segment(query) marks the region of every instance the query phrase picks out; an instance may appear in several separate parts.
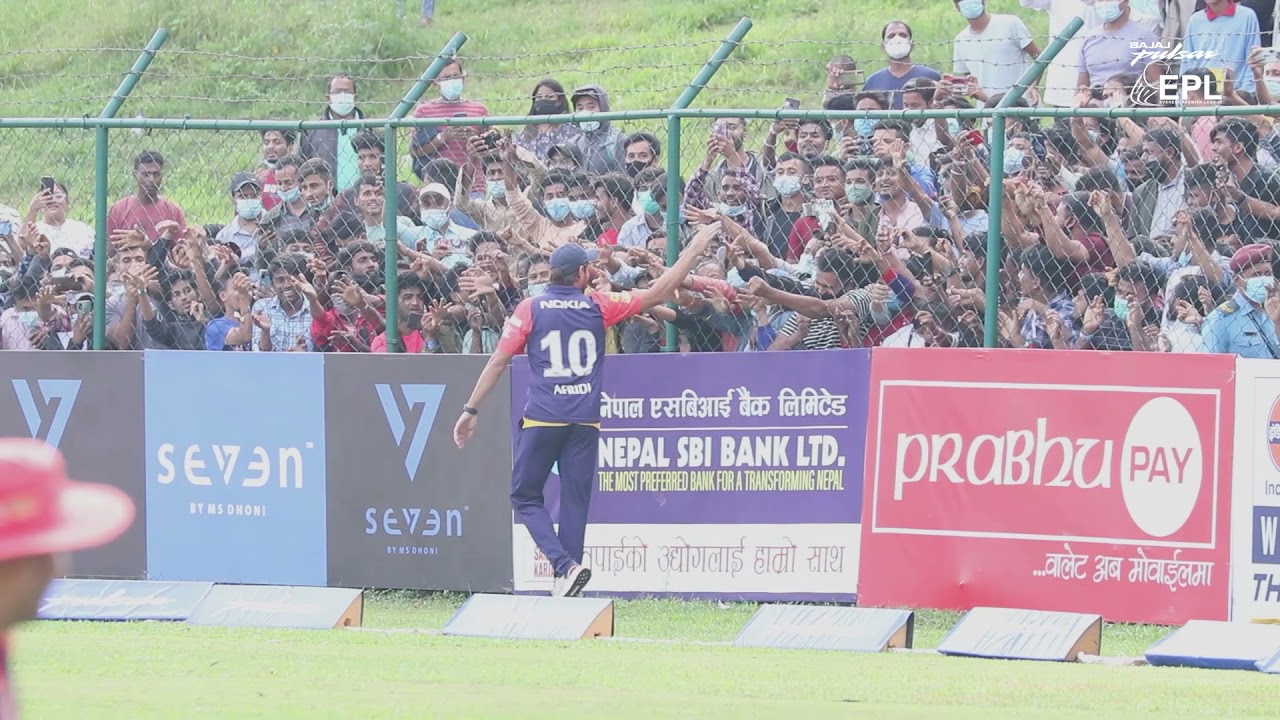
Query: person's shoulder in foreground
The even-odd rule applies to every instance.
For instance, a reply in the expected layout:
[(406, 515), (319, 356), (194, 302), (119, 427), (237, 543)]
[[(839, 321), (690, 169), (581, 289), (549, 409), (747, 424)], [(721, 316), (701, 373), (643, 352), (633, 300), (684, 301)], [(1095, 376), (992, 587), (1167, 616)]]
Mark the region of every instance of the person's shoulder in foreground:
[(16, 718), (6, 667), (5, 632), (18, 623), (35, 617), (40, 599), (56, 573), (56, 555), (103, 545), (121, 536), (133, 521), (136, 511), (133, 502), (123, 491), (108, 485), (73, 481), (67, 475), (64, 458), (58, 450), (42, 441), (29, 438), (0, 438), (0, 720)]

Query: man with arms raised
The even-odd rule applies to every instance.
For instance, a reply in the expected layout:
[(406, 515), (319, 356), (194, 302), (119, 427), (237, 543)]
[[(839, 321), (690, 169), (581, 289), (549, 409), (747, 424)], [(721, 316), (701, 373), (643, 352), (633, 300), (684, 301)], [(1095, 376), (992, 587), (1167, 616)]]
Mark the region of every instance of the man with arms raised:
[[(595, 273), (590, 265), (596, 252), (571, 243), (559, 247), (550, 255), (550, 284), (543, 294), (522, 301), (506, 324), (501, 340), (480, 377), (454, 428), (455, 443), (461, 448), (475, 431), (478, 408), (497, 382), (514, 355), (528, 351), (531, 373), (528, 402), (517, 438), (511, 492), (513, 508), (555, 570), (554, 596), (578, 596), (591, 577), (582, 563), (588, 510), (597, 462), (606, 329), (670, 300), (722, 227), (717, 223), (702, 227), (674, 265), (666, 270), (646, 291), (627, 293), (586, 292)], [(553, 466), (558, 463), (561, 485), (559, 536), (543, 503), (543, 489)]]

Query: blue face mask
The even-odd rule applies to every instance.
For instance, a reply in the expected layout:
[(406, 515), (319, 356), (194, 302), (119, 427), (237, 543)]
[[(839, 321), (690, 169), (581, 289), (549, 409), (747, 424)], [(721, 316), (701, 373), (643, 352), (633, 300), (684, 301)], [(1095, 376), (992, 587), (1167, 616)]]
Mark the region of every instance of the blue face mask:
[(985, 9), (983, 0), (963, 0), (956, 5), (958, 10), (963, 17), (968, 20), (973, 20), (981, 17)]
[(295, 187), (289, 190), (281, 190), (278, 194), (282, 202), (286, 204), (290, 204), (296, 202), (301, 196), (301, 191), (300, 187)]
[(1100, 20), (1104, 23), (1109, 23), (1119, 19), (1123, 13), (1118, 0), (1100, 0), (1094, 4), (1094, 8)]
[(449, 214), (447, 210), (439, 209), (423, 209), (420, 214), (421, 219), (425, 226), (437, 232), (441, 232), (449, 225)]
[(595, 202), (591, 200), (570, 201), (570, 208), (574, 217), (579, 220), (587, 220), (596, 216), (596, 209)]
[(587, 133), (592, 133), (598, 131), (601, 125), (600, 121), (592, 120), (579, 122), (578, 124), (581, 131)]
[(801, 181), (799, 177), (790, 175), (780, 175), (775, 177), (773, 183), (775, 188), (780, 195), (784, 197), (790, 197), (798, 194), (801, 190)]
[(872, 194), (872, 189), (870, 185), (858, 183), (850, 183), (845, 186), (846, 199), (851, 203), (856, 204), (864, 204), (869, 200)]
[(235, 201), (237, 214), (241, 219), (248, 220), (254, 220), (261, 216), (263, 210), (262, 203), (260, 198), (251, 198), (249, 199), (238, 199)]
[(870, 138), (873, 134), (878, 121), (867, 118), (859, 118), (854, 120), (853, 126), (857, 134), (863, 138)]
[(1118, 318), (1122, 321), (1127, 321), (1129, 311), (1129, 307), (1127, 299), (1118, 295), (1114, 301), (1113, 308)]
[(492, 199), (505, 198), (506, 194), (505, 180), (489, 180), (486, 184), (487, 195)]
[(448, 80), (439, 81), (439, 91), (444, 99), (451, 102), (458, 100), (462, 94), (464, 86), (462, 78), (453, 78)]
[(1275, 278), (1268, 276), (1263, 276), (1246, 279), (1244, 293), (1247, 298), (1257, 304), (1263, 304), (1267, 298), (1268, 292), (1275, 282)]
[(745, 212), (745, 206), (732, 206), (722, 203), (721, 203), (716, 206), (721, 214), (732, 218), (742, 216)]
[(1022, 172), (1024, 168), (1025, 157), (1023, 151), (1017, 148), (1010, 147), (1006, 149), (1004, 157), (1003, 166), (1004, 172), (1009, 175)]
[(961, 131), (961, 126), (959, 120), (952, 118), (947, 118), (946, 122), (948, 134), (953, 137), (958, 136)]
[(546, 292), (549, 283), (530, 283), (527, 288), (527, 297), (535, 297)]
[(566, 219), (570, 212), (570, 204), (568, 200), (563, 197), (544, 201), (544, 209), (548, 217), (555, 222), (560, 222)]
[(642, 191), (636, 194), (636, 200), (634, 206), (639, 214), (652, 215), (657, 215), (662, 208), (655, 199), (650, 191)]

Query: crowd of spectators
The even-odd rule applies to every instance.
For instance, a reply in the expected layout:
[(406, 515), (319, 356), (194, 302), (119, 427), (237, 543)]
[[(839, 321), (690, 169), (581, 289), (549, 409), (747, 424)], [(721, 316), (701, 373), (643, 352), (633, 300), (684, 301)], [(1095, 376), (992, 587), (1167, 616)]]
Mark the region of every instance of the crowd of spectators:
[[(988, 264), (989, 129), (967, 118), (780, 122), (717, 119), (702, 138), (706, 155), (679, 180), (679, 237), (667, 235), (668, 181), (661, 139), (648, 132), (629, 132), (589, 114), (610, 111), (609, 93), (594, 83), (570, 90), (548, 77), (530, 92), (529, 115), (579, 114), (580, 122), (535, 124), (510, 132), (477, 127), (429, 126), (415, 129), (410, 145), (415, 181), (395, 187), (398, 296), (386, 298), (382, 135), (359, 129), (261, 133), (262, 166), (230, 176), (224, 217), (192, 219), (163, 192), (167, 158), (145, 151), (134, 162), (135, 191), (109, 208), (109, 257), (93, 258), (94, 229), (71, 218), (79, 208), (63, 181), (46, 177), (24, 213), (0, 208), (0, 264), (7, 275), (0, 338), (3, 349), (81, 349), (91, 346), (93, 313), (104, 312), (110, 349), (386, 352), (385, 305), (395, 301), (405, 352), (489, 353), (515, 304), (547, 287), (549, 252), (567, 242), (597, 248), (596, 287), (619, 291), (645, 287), (664, 271), (669, 243), (685, 244), (696, 232), (716, 232), (717, 240), (670, 307), (661, 307), (610, 331), (608, 351), (634, 353), (663, 350), (671, 322), (681, 351), (762, 351), (879, 346), (980, 346), (988, 303), (995, 303), (1002, 346), (1231, 353), (1280, 359), (1280, 178), (1280, 134), (1269, 117), (1009, 119), (1003, 165), (1002, 257)], [(1161, 106), (1160, 76), (1175, 76), (1183, 105), (1267, 105), (1280, 99), (1280, 62), (1268, 46), (1273, 2), (1212, 0), (1198, 10), (1174, 0), (1020, 0), (1025, 9), (1049, 12), (1051, 27), (1079, 14), (1087, 25), (1050, 73), (1017, 104), (1098, 107)], [(891, 22), (882, 28), (883, 65), (868, 73), (846, 55), (829, 62), (823, 107), (830, 110), (963, 109), (997, 104), (1041, 51), (1020, 16), (988, 13), (983, 0), (955, 0), (957, 33), (950, 67), (934, 68), (912, 60), (915, 40), (909, 22)], [(481, 117), (489, 110), (471, 98), (464, 62), (455, 58), (434, 81), (435, 97), (414, 109), (417, 118)], [(328, 79), (324, 119), (362, 118), (354, 77), (339, 73)], [(108, 263), (105, 308), (93, 308), (94, 260)], [(998, 297), (986, 293), (988, 268), (998, 268)]]

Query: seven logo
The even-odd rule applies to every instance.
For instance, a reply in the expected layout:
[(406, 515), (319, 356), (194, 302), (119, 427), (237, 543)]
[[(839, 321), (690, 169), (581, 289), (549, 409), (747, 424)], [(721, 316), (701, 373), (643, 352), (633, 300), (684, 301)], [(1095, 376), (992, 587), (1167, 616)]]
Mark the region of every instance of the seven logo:
[(410, 482), (414, 480), (425, 451), (430, 431), (434, 423), (445, 389), (446, 385), (408, 384), (400, 385), (378, 384), (375, 387), (393, 436), (405, 458), (404, 463)]
[(33, 438), (44, 440), (54, 447), (59, 447), (82, 382), (70, 379), (25, 380), (13, 379), (12, 383), (23, 415)]

